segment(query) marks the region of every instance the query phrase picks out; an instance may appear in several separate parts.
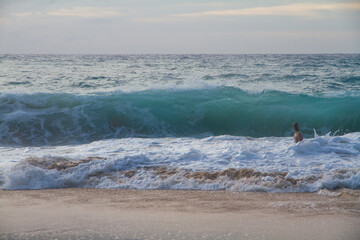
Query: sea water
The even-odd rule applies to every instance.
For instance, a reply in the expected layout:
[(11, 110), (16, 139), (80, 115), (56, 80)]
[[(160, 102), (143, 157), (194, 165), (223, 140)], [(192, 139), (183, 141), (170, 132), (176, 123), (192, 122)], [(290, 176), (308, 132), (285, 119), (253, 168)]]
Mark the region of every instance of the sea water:
[[(82, 188), (177, 189), (288, 192), (314, 192), (323, 189), (360, 188), (360, 54), (347, 55), (0, 55), (0, 189), (34, 189), (75, 187)], [(295, 145), (291, 124), (297, 120), (305, 140)]]

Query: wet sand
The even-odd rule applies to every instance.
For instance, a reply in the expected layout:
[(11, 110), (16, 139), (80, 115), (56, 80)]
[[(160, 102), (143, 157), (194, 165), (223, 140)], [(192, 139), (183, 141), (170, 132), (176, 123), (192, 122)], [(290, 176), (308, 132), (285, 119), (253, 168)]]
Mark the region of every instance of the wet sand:
[(214, 191), (129, 190), (81, 189), (51, 189), (47, 190), (32, 190), (10, 191), (0, 190), (0, 239), (127, 239), (131, 240), (150, 239), (331, 239), (347, 239), (360, 240), (360, 191), (347, 190), (331, 191), (322, 191), (321, 194), (315, 193), (257, 193)]

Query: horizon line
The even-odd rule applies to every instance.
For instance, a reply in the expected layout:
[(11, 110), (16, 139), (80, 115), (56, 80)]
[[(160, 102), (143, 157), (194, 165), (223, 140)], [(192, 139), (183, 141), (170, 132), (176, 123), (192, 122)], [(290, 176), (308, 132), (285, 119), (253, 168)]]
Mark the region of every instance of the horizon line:
[(356, 54), (360, 54), (360, 52), (338, 52), (318, 53), (314, 52), (310, 53), (293, 53), (289, 52), (291, 53), (0, 53), (0, 55), (115, 55), (168, 55), (334, 55), (338, 54), (339, 55)]

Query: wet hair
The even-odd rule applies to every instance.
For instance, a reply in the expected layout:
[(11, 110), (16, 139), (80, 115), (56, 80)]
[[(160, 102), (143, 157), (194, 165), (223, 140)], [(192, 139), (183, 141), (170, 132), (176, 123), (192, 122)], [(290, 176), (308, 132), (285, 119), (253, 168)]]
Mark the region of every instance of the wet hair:
[(298, 131), (299, 131), (299, 127), (297, 122), (294, 122), (292, 125), (295, 130)]

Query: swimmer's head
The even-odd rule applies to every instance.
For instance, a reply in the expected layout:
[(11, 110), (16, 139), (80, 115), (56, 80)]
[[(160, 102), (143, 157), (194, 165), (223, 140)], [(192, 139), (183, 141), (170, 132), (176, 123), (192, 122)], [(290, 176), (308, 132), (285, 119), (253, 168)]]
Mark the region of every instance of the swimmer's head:
[(295, 131), (299, 131), (299, 127), (297, 122), (294, 122), (292, 125), (292, 126)]

